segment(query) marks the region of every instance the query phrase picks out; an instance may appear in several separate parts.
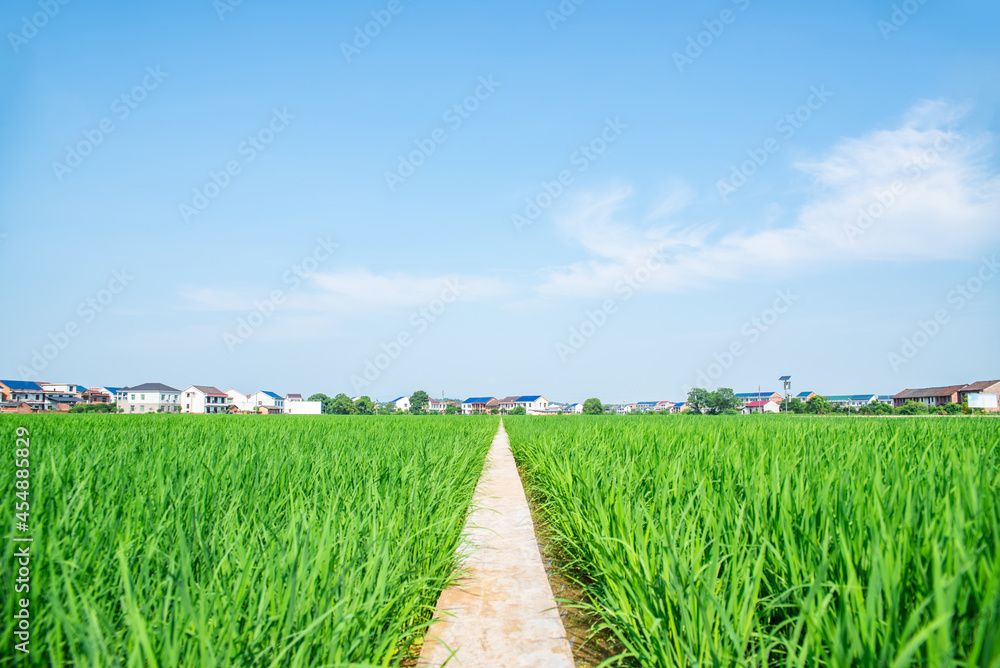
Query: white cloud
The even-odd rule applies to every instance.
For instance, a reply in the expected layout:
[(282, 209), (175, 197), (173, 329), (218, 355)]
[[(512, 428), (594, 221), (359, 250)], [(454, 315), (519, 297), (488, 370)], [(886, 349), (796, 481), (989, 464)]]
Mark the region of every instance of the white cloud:
[[(689, 190), (679, 186), (648, 208), (652, 212), (644, 216), (634, 214), (634, 192), (623, 187), (603, 196), (588, 195), (580, 199), (574, 211), (556, 222), (562, 235), (586, 248), (592, 259), (551, 270), (537, 290), (542, 295), (590, 296), (613, 291), (613, 286), (655, 253), (666, 260), (646, 285), (650, 290), (679, 291), (720, 281), (736, 281), (764, 271), (776, 278), (788, 273), (819, 270), (840, 263), (867, 260), (932, 260), (977, 257), (983, 246), (1000, 241), (1000, 178), (989, 166), (991, 135), (960, 132), (957, 125), (968, 111), (937, 100), (916, 105), (896, 129), (875, 131), (859, 138), (842, 140), (823, 158), (793, 165), (813, 178), (809, 199), (789, 226), (773, 227), (785, 212), (772, 206), (753, 226), (712, 239), (713, 225), (678, 222), (691, 198)], [(650, 226), (649, 221), (665, 217), (673, 223)]]
[[(403, 274), (377, 274), (364, 269), (358, 269), (329, 274), (315, 274), (312, 278), (315, 284), (323, 293), (320, 303), (327, 309), (372, 310), (425, 306), (434, 300), (444, 297), (460, 302), (483, 301), (504, 295), (507, 289), (504, 283), (493, 278), (458, 275), (418, 276)], [(315, 304), (315, 297), (310, 297), (308, 301)]]
[(240, 312), (255, 310), (255, 301), (270, 300), (273, 289), (281, 290), (283, 300), (277, 308), (281, 313), (309, 312), (346, 315), (426, 306), (436, 299), (447, 298), (448, 302), (468, 302), (489, 300), (504, 295), (508, 287), (502, 282), (492, 278), (456, 275), (418, 276), (399, 273), (389, 274), (376, 274), (363, 268), (332, 273), (310, 273), (308, 282), (295, 291), (284, 285), (277, 285), (270, 288), (264, 285), (239, 289), (183, 285), (177, 290), (184, 303), (184, 310)]

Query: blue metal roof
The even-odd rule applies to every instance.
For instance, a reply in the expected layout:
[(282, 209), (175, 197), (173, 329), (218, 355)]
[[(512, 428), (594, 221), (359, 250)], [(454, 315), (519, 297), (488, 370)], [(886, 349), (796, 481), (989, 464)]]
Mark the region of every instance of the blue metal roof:
[(738, 398), (748, 398), (767, 397), (771, 397), (776, 392), (771, 392), (759, 391), (761, 392), (740, 393), (734, 394)]
[(813, 394), (815, 393), (811, 391), (806, 391), (808, 392), (801, 392), (795, 396), (797, 397), (795, 398), (803, 398), (808, 397)]
[(113, 394), (116, 394), (123, 388), (119, 387), (104, 386), (103, 389), (108, 391)]
[(487, 403), (495, 397), (471, 397), (461, 403)]
[(0, 380), (1, 383), (12, 390), (27, 390), (42, 391), (42, 388), (37, 383), (29, 381), (3, 380)]
[(538, 400), (542, 395), (526, 395), (518, 398), (517, 401), (520, 402), (533, 402)]
[(262, 391), (262, 393), (272, 398), (278, 399), (282, 399), (283, 397), (273, 392), (267, 391)]
[(404, 396), (400, 396), (388, 403), (395, 403), (407, 397)]
[(653, 401), (648, 401), (644, 402), (637, 402), (636, 405), (639, 406), (655, 406), (659, 404), (661, 402)]

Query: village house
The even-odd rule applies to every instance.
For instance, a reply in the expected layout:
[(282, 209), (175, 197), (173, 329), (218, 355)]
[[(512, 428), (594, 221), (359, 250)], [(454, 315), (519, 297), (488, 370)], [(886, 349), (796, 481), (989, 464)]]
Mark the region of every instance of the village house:
[(493, 397), (471, 397), (462, 402), (462, 413), (466, 415), (485, 413), (487, 410), (487, 406), (491, 401), (496, 402), (497, 407), (499, 407), (499, 401)]
[(498, 400), (498, 407), (502, 412), (507, 413), (518, 405), (517, 402), (521, 395), (510, 395)]
[(215, 414), (228, 413), (231, 400), (228, 394), (213, 386), (203, 386), (191, 385), (182, 391), (181, 412), (185, 413), (206, 414)]
[(91, 388), (81, 393), (81, 397), (87, 404), (107, 404), (111, 403), (114, 395), (102, 388)]
[(757, 401), (750, 401), (741, 409), (741, 413), (746, 414), (744, 415), (759, 413), (757, 414), (771, 413), (775, 414), (780, 412), (780, 405), (774, 401), (768, 400), (767, 401), (759, 400)]
[(39, 384), (30, 381), (0, 380), (0, 408), (5, 412), (38, 412), (46, 409), (46, 392)]
[(322, 415), (322, 401), (312, 401), (294, 400), (296, 401), (286, 402), (284, 408), (285, 414), (292, 415)]
[(738, 402), (738, 407), (742, 409), (751, 401), (772, 401), (780, 404), (783, 400), (782, 395), (776, 392), (757, 391), (748, 393), (736, 393), (735, 396)]
[(148, 383), (137, 386), (123, 388), (120, 394), (124, 399), (117, 406), (126, 413), (176, 413), (180, 411), (180, 390), (171, 387), (160, 383)]
[(259, 412), (264, 412), (264, 408), (268, 409), (267, 414), (276, 414), (284, 412), (284, 398), (276, 393), (262, 390), (255, 393), (249, 396), (248, 400), (252, 407), (256, 407)]
[[(966, 403), (969, 394), (991, 394), (998, 395), (998, 404), (1000, 404), (1000, 380), (994, 380), (992, 381), (980, 381), (967, 385), (960, 389), (958, 393), (959, 403)], [(998, 412), (998, 409), (991, 408), (987, 408), (983, 411), (992, 413)]]
[(950, 386), (915, 389), (906, 389), (893, 396), (893, 407), (902, 407), (909, 401), (920, 403), (933, 407), (942, 406), (949, 403), (959, 403), (959, 392), (964, 389), (966, 385), (955, 385)]
[(523, 395), (518, 397), (514, 404), (515, 407), (523, 407), (529, 414), (533, 411), (539, 411), (548, 408), (550, 402), (543, 396), (539, 395)]
[(455, 405), (455, 402), (450, 400), (438, 400), (431, 398), (426, 409), (433, 412), (446, 412), (448, 405)]
[(858, 409), (876, 402), (878, 396), (874, 394), (860, 394), (858, 395), (832, 395), (825, 398), (828, 403), (835, 407), (840, 408)]
[(229, 412), (243, 412), (245, 413), (253, 411), (253, 405), (250, 400), (250, 396), (232, 388), (225, 392), (229, 399)]

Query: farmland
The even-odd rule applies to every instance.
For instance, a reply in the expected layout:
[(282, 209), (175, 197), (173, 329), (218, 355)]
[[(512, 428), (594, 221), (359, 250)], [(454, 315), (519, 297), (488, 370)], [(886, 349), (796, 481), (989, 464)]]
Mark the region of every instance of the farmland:
[(703, 665), (884, 666), (1000, 666), (1000, 430), (995, 420), (874, 420), (803, 418), (674, 418), (651, 420), (598, 417), (533, 419), (508, 417), (505, 422), (517, 462), (559, 550), (563, 568), (582, 583), (597, 627), (609, 633), (625, 655), (624, 665), (659, 666)]
[[(29, 428), (31, 438), (32, 662), (39, 665), (113, 666), (138, 665), (394, 665), (421, 634), (438, 595), (453, 573), (455, 550), (484, 458), (499, 421), (494, 418), (320, 418), (303, 420), (189, 416), (3, 416), (0, 431), (13, 447), (15, 425)], [(2, 596), (4, 648), (13, 647), (12, 541), (3, 542)], [(0, 498), (14, 500), (14, 482), (8, 465), (0, 476)]]

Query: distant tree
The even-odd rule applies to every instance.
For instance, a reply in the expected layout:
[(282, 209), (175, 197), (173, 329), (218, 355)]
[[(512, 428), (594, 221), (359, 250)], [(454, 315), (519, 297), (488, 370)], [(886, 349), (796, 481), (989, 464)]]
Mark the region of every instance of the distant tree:
[(427, 393), (422, 390), (418, 390), (411, 395), (410, 400), (410, 414), (424, 414), (430, 399)]
[(728, 408), (723, 410), (722, 414), (725, 415), (739, 415), (740, 413), (737, 409), (733, 408)]
[(791, 398), (788, 405), (788, 411), (795, 414), (801, 414), (807, 411), (804, 402), (797, 398)]
[(509, 410), (509, 415), (526, 415), (526, 410), (524, 406), (517, 406)]
[(321, 402), (321, 412), (324, 414), (332, 414), (332, 398), (325, 394), (321, 393), (311, 395), (308, 399), (308, 401), (317, 401)]
[(916, 415), (925, 415), (929, 413), (929, 408), (925, 404), (908, 400), (903, 406), (898, 408), (895, 412), (899, 415), (909, 416)]
[(821, 396), (817, 395), (809, 399), (805, 404), (806, 412), (812, 414), (828, 414), (834, 412), (834, 407)]
[(600, 400), (596, 398), (589, 398), (584, 402), (583, 409), (583, 414), (587, 414), (591, 415), (604, 413), (604, 407)]
[(706, 398), (707, 412), (712, 415), (718, 415), (723, 414), (728, 410), (735, 410), (739, 403), (732, 388), (720, 388), (713, 392), (708, 392)]
[(77, 414), (84, 413), (103, 413), (116, 412), (113, 403), (112, 405), (100, 403), (96, 404), (90, 404), (80, 403), (71, 407), (69, 412)]
[(869, 404), (864, 405), (859, 408), (858, 413), (864, 415), (883, 415), (892, 413), (892, 406), (880, 401), (876, 401)]
[(376, 407), (370, 396), (362, 396), (355, 402), (355, 410), (357, 414), (366, 415), (376, 414)]
[(445, 412), (446, 415), (454, 415), (459, 413), (459, 409), (457, 405), (453, 403), (446, 405)]
[(395, 413), (397, 409), (396, 404), (392, 402), (388, 402), (378, 407), (378, 415), (390, 415)]
[(356, 409), (353, 401), (345, 394), (341, 393), (335, 396), (331, 403), (331, 408), (330, 413), (338, 415), (350, 415), (356, 413)]
[(704, 412), (708, 409), (711, 394), (706, 388), (691, 388), (688, 394), (687, 401), (692, 414), (700, 414)]

